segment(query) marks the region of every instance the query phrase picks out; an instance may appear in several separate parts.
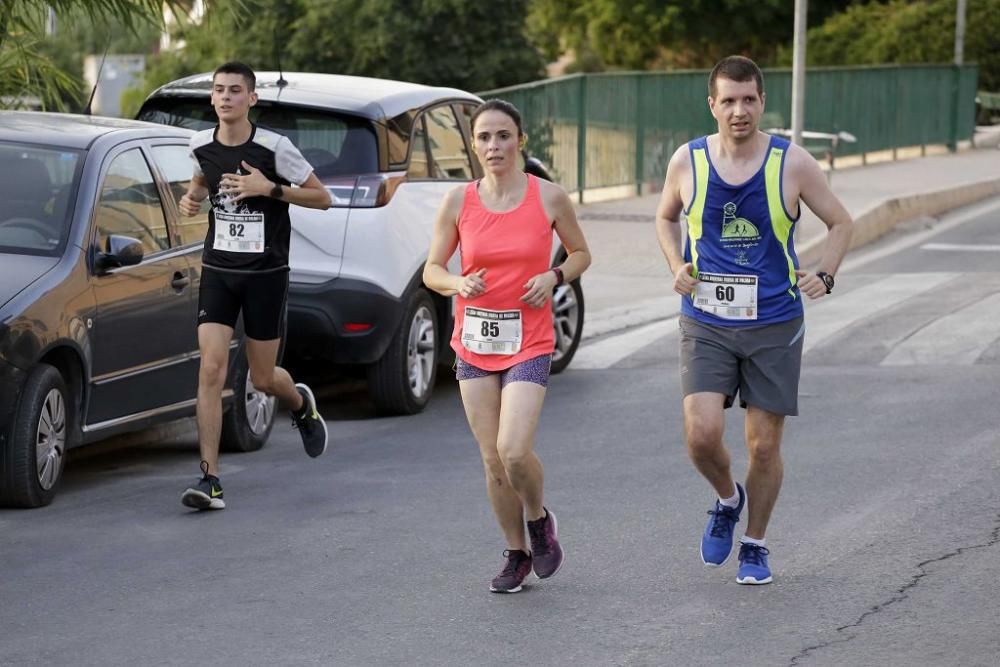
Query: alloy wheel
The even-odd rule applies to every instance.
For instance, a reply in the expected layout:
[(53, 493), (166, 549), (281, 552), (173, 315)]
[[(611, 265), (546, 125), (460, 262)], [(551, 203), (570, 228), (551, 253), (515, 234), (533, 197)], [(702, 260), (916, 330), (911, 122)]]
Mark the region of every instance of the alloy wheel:
[(66, 419), (65, 400), (61, 392), (53, 388), (48, 392), (42, 406), (36, 433), (36, 459), (38, 480), (42, 489), (48, 491), (54, 486), (60, 473), (62, 461), (65, 454), (66, 432)]
[(579, 306), (573, 289), (570, 284), (564, 284), (557, 287), (552, 298), (553, 315), (555, 334), (555, 347), (551, 361), (556, 362), (563, 358), (572, 345), (577, 333), (579, 313)]
[(415, 397), (420, 398), (426, 395), (433, 377), (434, 365), (436, 361), (436, 346), (433, 316), (428, 307), (422, 306), (416, 311), (410, 325), (407, 349), (409, 383), (411, 391)]
[(276, 403), (276, 398), (268, 395), (255, 387), (248, 373), (245, 392), (246, 412), (249, 428), (254, 435), (260, 436), (266, 433), (275, 413)]

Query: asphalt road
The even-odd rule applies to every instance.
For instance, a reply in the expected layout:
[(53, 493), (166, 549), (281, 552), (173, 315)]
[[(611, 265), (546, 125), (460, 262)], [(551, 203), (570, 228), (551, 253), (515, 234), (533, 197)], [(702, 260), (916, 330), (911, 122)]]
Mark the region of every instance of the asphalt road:
[[(500, 568), (503, 544), (485, 498), (481, 465), (462, 413), (455, 381), (443, 381), (426, 413), (408, 418), (374, 419), (356, 387), (330, 387), (320, 395), (334, 443), (320, 460), (307, 459), (289, 422), (282, 419), (264, 451), (222, 459), (227, 510), (207, 515), (187, 512), (179, 495), (197, 476), (197, 444), (189, 423), (150, 435), (156, 442), (115, 441), (72, 456), (60, 497), (47, 509), (0, 513), (0, 665), (510, 665), (996, 665), (1000, 651), (996, 609), (1000, 582), (1000, 201), (938, 222), (917, 221), (853, 258), (839, 276), (835, 298), (810, 304), (799, 416), (785, 426), (785, 483), (767, 537), (775, 583), (758, 588), (735, 584), (735, 562), (709, 571), (698, 559), (698, 541), (713, 494), (686, 459), (681, 434), (675, 322), (664, 322), (662, 335), (605, 368), (570, 370), (552, 380), (536, 444), (547, 471), (547, 503), (558, 513), (567, 562), (557, 576), (512, 596), (490, 595), (487, 583)], [(727, 436), (738, 475), (745, 471), (741, 410), (730, 410)]]

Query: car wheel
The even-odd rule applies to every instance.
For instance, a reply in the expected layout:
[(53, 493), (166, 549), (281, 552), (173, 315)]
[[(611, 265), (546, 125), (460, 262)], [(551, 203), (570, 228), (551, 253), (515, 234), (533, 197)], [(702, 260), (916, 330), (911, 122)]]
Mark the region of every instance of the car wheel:
[(3, 469), (6, 473), (0, 492), (2, 503), (7, 506), (31, 508), (47, 505), (53, 500), (62, 477), (69, 434), (72, 426), (68, 409), (73, 404), (64, 379), (57, 369), (47, 364), (39, 364), (29, 375), (22, 391), (8, 446), (3, 455)]
[(221, 450), (228, 452), (250, 452), (260, 450), (266, 442), (273, 426), (276, 414), (277, 400), (254, 387), (245, 354), (241, 354), (233, 389), (234, 393), (232, 406), (224, 413), (221, 437)]
[(584, 297), (581, 283), (579, 278), (571, 282), (557, 287), (552, 298), (553, 317), (555, 333), (555, 347), (552, 358), (551, 373), (555, 374), (563, 371), (571, 362), (579, 345), (583, 331), (584, 317)]
[(438, 328), (436, 309), (430, 296), (424, 288), (418, 288), (411, 295), (400, 326), (394, 335), (387, 350), (380, 360), (369, 367), (369, 393), (378, 411), (383, 414), (416, 414), (423, 410), (429, 400), (435, 384), (438, 358), (437, 334)]

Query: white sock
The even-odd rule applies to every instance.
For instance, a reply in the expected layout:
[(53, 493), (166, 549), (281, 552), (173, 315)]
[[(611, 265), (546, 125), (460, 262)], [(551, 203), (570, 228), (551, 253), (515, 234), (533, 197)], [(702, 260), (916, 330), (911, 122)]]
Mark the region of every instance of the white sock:
[(744, 535), (741, 539), (741, 543), (752, 544), (761, 547), (765, 546), (766, 539), (757, 539), (749, 537)]
[(735, 509), (737, 506), (738, 508), (740, 498), (739, 491), (734, 485), (734, 495), (728, 498), (719, 498), (719, 502), (724, 506)]

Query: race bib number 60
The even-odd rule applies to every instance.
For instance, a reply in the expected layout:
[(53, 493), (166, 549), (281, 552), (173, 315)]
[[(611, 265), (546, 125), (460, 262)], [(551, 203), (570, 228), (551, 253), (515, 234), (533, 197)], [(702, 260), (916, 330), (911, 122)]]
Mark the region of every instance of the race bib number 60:
[(695, 307), (703, 311), (724, 319), (741, 320), (756, 320), (758, 316), (757, 300), (758, 284), (758, 277), (751, 275), (715, 274), (700, 272), (698, 276), (699, 282), (693, 295)]
[(520, 310), (496, 311), (470, 307), (466, 306), (465, 310), (461, 342), (465, 348), (478, 354), (491, 355), (511, 355), (520, 351), (522, 340), (522, 322)]

